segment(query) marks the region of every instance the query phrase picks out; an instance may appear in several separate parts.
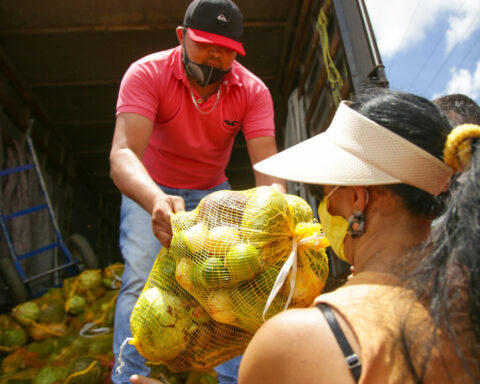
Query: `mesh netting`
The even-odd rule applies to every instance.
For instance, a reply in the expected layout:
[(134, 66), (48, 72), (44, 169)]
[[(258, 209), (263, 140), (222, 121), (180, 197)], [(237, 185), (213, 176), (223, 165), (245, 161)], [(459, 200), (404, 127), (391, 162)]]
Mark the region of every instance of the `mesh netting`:
[(81, 356), (69, 363), (68, 369), (67, 376), (63, 384), (86, 384), (97, 383), (101, 382), (102, 378), (102, 367), (99, 361), (93, 357), (85, 356)]
[(137, 302), (131, 317), (132, 343), (147, 360), (167, 365), (173, 371), (209, 369), (243, 352), (252, 335), (264, 321), (288, 307), (308, 307), (321, 292), (328, 277), (328, 262), (324, 248), (328, 245), (321, 232), (320, 224), (314, 222), (311, 208), (304, 200), (294, 195), (282, 194), (271, 187), (259, 187), (243, 191), (217, 191), (203, 198), (195, 210), (177, 214), (172, 217), (173, 238), (170, 249), (162, 249), (157, 258), (144, 289)]

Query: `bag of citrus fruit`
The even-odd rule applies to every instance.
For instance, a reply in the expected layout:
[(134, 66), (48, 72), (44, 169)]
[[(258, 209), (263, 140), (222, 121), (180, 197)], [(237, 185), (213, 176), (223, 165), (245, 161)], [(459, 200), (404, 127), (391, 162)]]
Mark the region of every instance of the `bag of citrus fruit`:
[[(323, 236), (320, 224), (314, 221), (311, 208), (305, 201), (297, 196), (281, 193), (272, 187), (265, 186), (242, 191), (217, 191), (206, 196), (193, 211), (172, 215), (172, 227), (173, 235), (170, 249), (159, 254), (145, 287), (133, 311), (131, 325), (134, 343), (141, 354), (149, 360), (161, 361), (171, 369), (172, 360), (185, 360), (190, 364), (192, 345), (199, 350), (197, 358), (201, 363), (202, 369), (208, 369), (242, 352), (251, 336), (264, 321), (288, 307), (308, 307), (321, 292), (328, 276), (328, 264), (325, 248), (328, 244)], [(215, 330), (212, 336), (207, 331), (205, 337), (190, 333), (190, 329), (206, 329), (210, 327)], [(205, 313), (206, 324), (196, 321), (192, 328), (192, 320), (197, 312)], [(146, 328), (161, 334), (159, 344)], [(233, 349), (232, 353), (218, 355), (218, 351)], [(172, 351), (168, 359), (158, 355)]]

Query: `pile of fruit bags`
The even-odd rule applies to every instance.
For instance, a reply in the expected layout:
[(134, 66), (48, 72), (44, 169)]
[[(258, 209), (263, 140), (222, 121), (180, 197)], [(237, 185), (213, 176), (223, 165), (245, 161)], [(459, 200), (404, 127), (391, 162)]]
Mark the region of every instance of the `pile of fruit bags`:
[(93, 270), (86, 270), (77, 276), (66, 278), (61, 287), (51, 289), (39, 297), (17, 305), (11, 312), (0, 315), (0, 384), (15, 383), (51, 384), (56, 383), (109, 383), (114, 360), (112, 350), (114, 314), (117, 295), (121, 283), (120, 279), (123, 272), (123, 264), (117, 263), (103, 269)]

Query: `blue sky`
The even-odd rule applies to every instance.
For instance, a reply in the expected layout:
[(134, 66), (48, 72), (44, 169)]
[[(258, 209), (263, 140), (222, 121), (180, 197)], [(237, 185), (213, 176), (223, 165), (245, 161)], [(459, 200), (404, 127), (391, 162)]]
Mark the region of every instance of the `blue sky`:
[(431, 99), (443, 95), (453, 93), (462, 93), (470, 97), (480, 104), (480, 0), (365, 0), (389, 83), (392, 88), (417, 94)]

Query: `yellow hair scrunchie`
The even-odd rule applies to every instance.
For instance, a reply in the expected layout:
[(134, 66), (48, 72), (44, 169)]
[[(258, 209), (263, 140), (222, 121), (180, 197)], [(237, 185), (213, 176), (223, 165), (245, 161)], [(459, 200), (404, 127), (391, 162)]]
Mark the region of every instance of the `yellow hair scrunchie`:
[(472, 139), (480, 138), (480, 126), (475, 124), (462, 124), (453, 129), (448, 136), (446, 141), (443, 154), (444, 162), (454, 170), (455, 172), (463, 170), (469, 163), (471, 158), (472, 152), (471, 143), (472, 145)]

